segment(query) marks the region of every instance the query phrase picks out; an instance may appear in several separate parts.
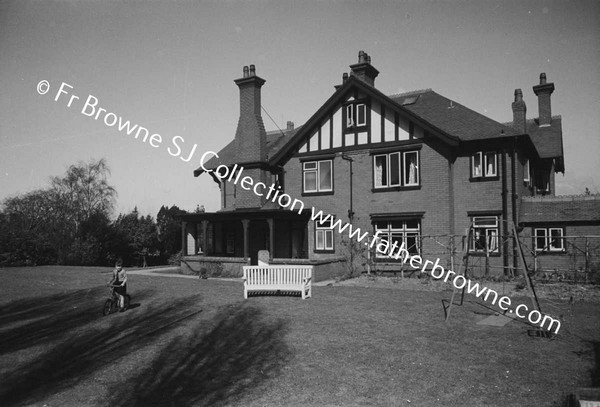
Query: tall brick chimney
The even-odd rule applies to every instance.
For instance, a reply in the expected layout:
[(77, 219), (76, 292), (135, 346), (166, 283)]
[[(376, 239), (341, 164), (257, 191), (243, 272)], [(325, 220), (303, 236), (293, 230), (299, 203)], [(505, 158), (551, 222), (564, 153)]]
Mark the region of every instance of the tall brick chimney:
[(257, 76), (253, 65), (243, 67), (243, 77), (234, 81), (239, 88), (240, 92), (240, 115), (235, 137), (237, 148), (237, 158), (239, 163), (260, 162), (266, 160), (266, 134), (261, 114), (261, 88), (265, 80)]
[(351, 72), (350, 74), (360, 79), (374, 88), (374, 82), (379, 73), (379, 71), (371, 65), (371, 59), (368, 54), (361, 50), (358, 55), (358, 63), (350, 66)]
[(539, 126), (549, 126), (552, 120), (551, 109), (551, 95), (555, 88), (553, 83), (546, 83), (546, 74), (541, 72), (540, 77), (540, 84), (533, 87), (534, 93), (538, 96), (539, 116)]
[(524, 134), (527, 132), (526, 123), (526, 105), (523, 99), (522, 89), (515, 89), (514, 94), (514, 102), (512, 103), (513, 119), (513, 128), (518, 132)]

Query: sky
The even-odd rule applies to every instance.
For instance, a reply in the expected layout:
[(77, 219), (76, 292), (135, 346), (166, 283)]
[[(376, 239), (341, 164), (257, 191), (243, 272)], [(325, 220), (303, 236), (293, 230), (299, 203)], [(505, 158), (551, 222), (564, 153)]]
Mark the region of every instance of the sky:
[[(118, 192), (115, 214), (129, 212), (136, 206), (141, 214), (155, 216), (162, 205), (176, 205), (189, 211), (202, 204), (209, 212), (220, 209), (219, 187), (207, 176), (193, 177), (203, 152), (218, 151), (234, 138), (239, 112), (239, 91), (233, 80), (242, 77), (243, 66), (254, 64), (258, 75), (267, 81), (262, 89), (263, 120), (268, 131), (286, 127), (287, 120), (301, 126), (332, 94), (351, 64), (358, 62), (358, 50), (365, 50), (380, 73), (374, 85), (386, 94), (429, 88), (499, 122), (512, 122), (511, 106), (515, 88), (522, 88), (529, 118), (538, 117), (537, 99), (532, 90), (543, 71), (556, 88), (552, 96), (552, 114), (562, 116), (566, 172), (557, 176), (557, 195), (582, 194), (586, 188), (600, 193), (600, 1), (258, 1), (0, 1), (0, 200), (49, 186), (50, 176), (62, 176), (70, 165), (105, 157), (111, 170), (109, 182)], [(118, 120), (149, 129), (147, 139), (120, 129)]]

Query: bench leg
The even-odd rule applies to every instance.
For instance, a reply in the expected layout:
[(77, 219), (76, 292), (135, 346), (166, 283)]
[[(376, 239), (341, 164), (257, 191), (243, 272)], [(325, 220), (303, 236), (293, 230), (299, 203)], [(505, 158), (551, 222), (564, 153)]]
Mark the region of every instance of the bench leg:
[(248, 292), (245, 286), (244, 288), (244, 299), (248, 299)]

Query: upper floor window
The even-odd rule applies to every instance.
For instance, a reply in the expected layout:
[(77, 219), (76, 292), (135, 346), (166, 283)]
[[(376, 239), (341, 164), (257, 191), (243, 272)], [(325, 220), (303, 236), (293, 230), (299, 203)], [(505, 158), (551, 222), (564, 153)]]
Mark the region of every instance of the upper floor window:
[(346, 128), (349, 128), (361, 126), (365, 126), (367, 123), (367, 108), (366, 104), (362, 103), (353, 103), (345, 106)]
[(498, 239), (499, 237), (498, 216), (478, 216), (472, 218), (473, 231), (470, 246), (470, 251), (485, 253), (499, 253), (499, 248)]
[(472, 178), (498, 177), (497, 164), (497, 154), (494, 152), (476, 152), (471, 158), (471, 165), (472, 173), (471, 171)]
[(563, 229), (561, 228), (534, 228), (534, 240), (535, 248), (536, 252), (559, 252), (565, 250), (564, 244)]
[(319, 221), (315, 221), (315, 251), (334, 251), (334, 231), (332, 227), (333, 217), (330, 217), (327, 221), (323, 222)]
[(325, 160), (321, 161), (309, 161), (303, 163), (303, 192), (306, 193), (329, 192), (333, 191), (332, 160)]
[(398, 152), (376, 155), (374, 157), (374, 188), (383, 188), (399, 186), (418, 186), (420, 181), (419, 162), (419, 151), (406, 151), (404, 152)]
[[(375, 231), (378, 238), (386, 240), (389, 244), (390, 249), (395, 242), (397, 248), (401, 248), (403, 243), (405, 244), (404, 249), (408, 251), (412, 256), (420, 253), (420, 219), (410, 219), (408, 220), (394, 220), (386, 221), (384, 220), (375, 222)], [(383, 253), (378, 250), (376, 253), (376, 258), (390, 258), (394, 257), (398, 249), (390, 250), (390, 253)]]
[(530, 160), (529, 162), (528, 158), (523, 166), (523, 179), (524, 183), (529, 184), (531, 180), (530, 169)]

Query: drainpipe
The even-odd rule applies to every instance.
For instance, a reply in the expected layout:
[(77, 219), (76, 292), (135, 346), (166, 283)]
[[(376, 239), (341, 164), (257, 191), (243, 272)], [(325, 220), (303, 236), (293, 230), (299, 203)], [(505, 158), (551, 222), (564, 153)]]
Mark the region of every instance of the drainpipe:
[[(512, 180), (511, 184), (512, 192), (511, 196), (512, 196), (511, 202), (512, 206), (512, 217), (514, 225), (516, 230), (518, 226), (517, 201), (519, 197), (517, 192), (516, 179), (516, 138), (513, 138), (513, 146), (511, 154), (511, 176)], [(513, 271), (512, 275), (515, 277), (518, 263), (518, 256), (516, 244), (518, 243), (514, 240), (513, 243)], [(519, 237), (515, 236), (515, 239)], [(505, 271), (505, 275), (507, 274)]]
[[(507, 161), (506, 157), (507, 153), (506, 149), (502, 149), (501, 153), (502, 153), (502, 214), (503, 223), (502, 226), (504, 234), (508, 232), (508, 198), (507, 171), (506, 164), (507, 166)], [(503, 239), (503, 251), (502, 255), (503, 259), (503, 274), (506, 276), (509, 265), (509, 258), (508, 253), (509, 247), (507, 239)]]
[[(354, 216), (353, 205), (353, 159), (350, 157), (342, 153), (341, 158), (349, 162), (350, 168), (350, 207), (348, 213), (349, 223), (352, 224)], [(353, 249), (351, 237), (349, 241), (350, 255), (350, 265), (352, 271), (354, 264), (353, 261)]]

